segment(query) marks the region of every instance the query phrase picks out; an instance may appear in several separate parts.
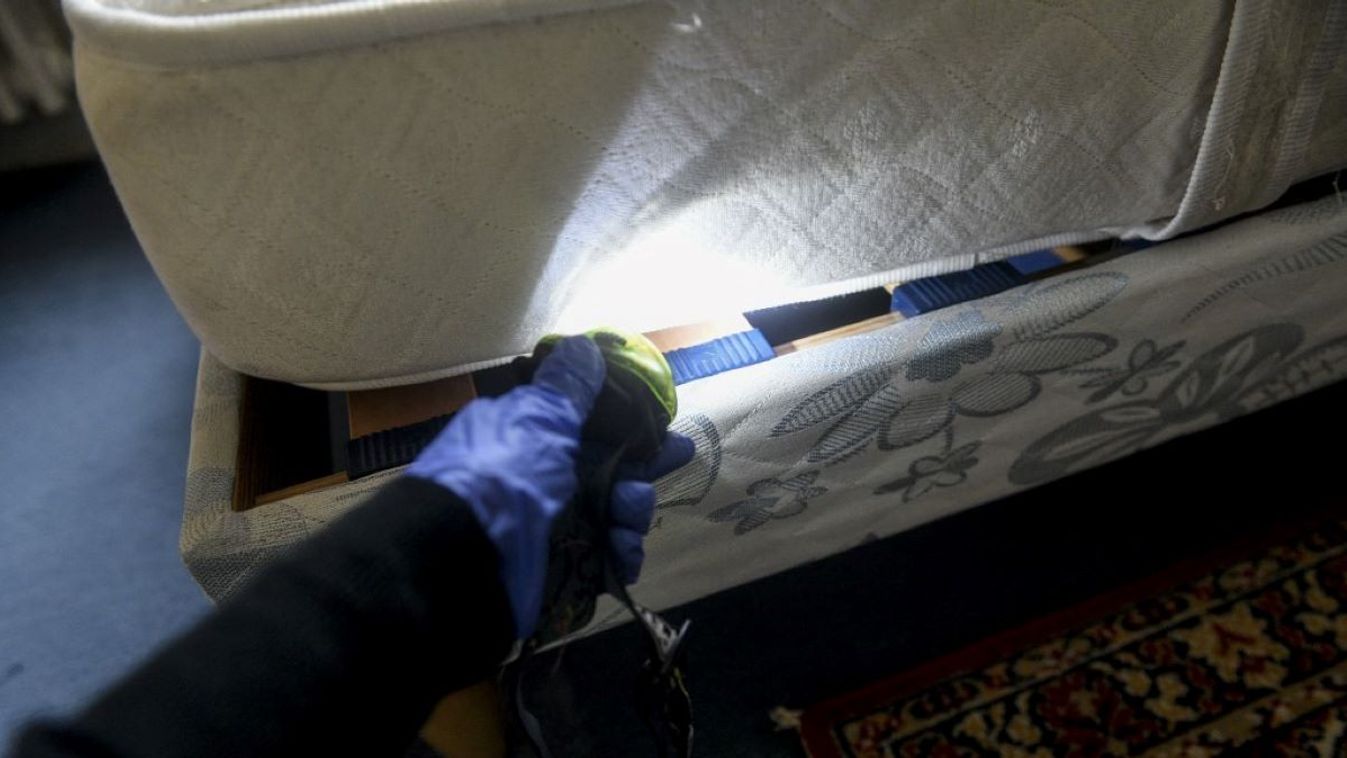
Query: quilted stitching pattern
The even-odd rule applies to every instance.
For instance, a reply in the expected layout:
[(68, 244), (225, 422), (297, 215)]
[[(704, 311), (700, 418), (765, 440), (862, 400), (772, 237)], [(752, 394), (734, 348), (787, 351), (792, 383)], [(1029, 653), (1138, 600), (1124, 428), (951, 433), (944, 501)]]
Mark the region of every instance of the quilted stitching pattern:
[[(553, 325), (605, 321), (642, 329), (699, 317), (709, 305), (759, 304), (878, 277), (907, 277), (960, 267), (1047, 239), (1078, 239), (1165, 226), (1185, 196), (1225, 51), (1228, 3), (1005, 3), (833, 0), (778, 2), (676, 0), (450, 31), (370, 46), (237, 64), (166, 69), (124, 63), (83, 48), (77, 52), (82, 100), (118, 192), (157, 271), (206, 348), (239, 371), (313, 385), (360, 386), (424, 379), (521, 352)], [(1294, 81), (1299, 69), (1290, 63), (1265, 75)]]

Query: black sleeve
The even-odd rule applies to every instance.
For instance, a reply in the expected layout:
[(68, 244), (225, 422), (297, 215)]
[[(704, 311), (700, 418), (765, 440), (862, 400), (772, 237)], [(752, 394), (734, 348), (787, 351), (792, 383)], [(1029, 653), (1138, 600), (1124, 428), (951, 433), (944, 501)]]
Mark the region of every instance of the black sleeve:
[(353, 755), (394, 757), (407, 748), (440, 696), (490, 676), (511, 647), (513, 625), (506, 596), (498, 578), (498, 555), (465, 504), (436, 484), (403, 476), (273, 564), (191, 631), (174, 641), (71, 722), (31, 726), (19, 740), (15, 757), (88, 756), (120, 757)]

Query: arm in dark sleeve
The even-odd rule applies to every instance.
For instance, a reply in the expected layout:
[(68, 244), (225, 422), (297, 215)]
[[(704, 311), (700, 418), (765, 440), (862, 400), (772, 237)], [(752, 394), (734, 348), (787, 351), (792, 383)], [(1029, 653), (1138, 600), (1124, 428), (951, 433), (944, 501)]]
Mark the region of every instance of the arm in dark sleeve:
[(56, 756), (102, 756), (170, 758), (178, 756), (396, 755), (405, 750), (441, 695), (490, 676), (512, 645), (513, 621), (498, 575), (498, 555), (466, 505), (435, 483), (404, 476), (264, 570), (258, 577), (187, 634), (177, 639), (71, 722), (31, 727), (18, 743), (17, 758)]

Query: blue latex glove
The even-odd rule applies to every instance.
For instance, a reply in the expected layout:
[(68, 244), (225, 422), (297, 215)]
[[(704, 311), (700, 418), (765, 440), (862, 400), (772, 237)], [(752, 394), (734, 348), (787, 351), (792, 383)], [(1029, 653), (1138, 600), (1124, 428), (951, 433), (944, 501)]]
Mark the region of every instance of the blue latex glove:
[[(532, 382), (497, 398), (480, 398), (466, 405), (409, 467), (406, 474), (437, 482), (459, 496), (471, 509), (501, 556), (501, 577), (509, 599), (519, 639), (533, 633), (539, 617), (546, 574), (551, 524), (577, 490), (576, 466), (581, 428), (603, 384), (605, 365), (597, 345), (582, 336), (561, 340), (537, 368)], [(688, 462), (694, 449), (689, 439), (670, 434), (659, 454), (645, 466), (623, 466), (611, 500), (611, 547), (621, 575), (634, 582), (643, 556), (641, 541), (653, 518), (654, 493), (649, 481)]]
[(609, 514), (611, 527), (609, 533), (612, 556), (616, 563), (618, 577), (628, 584), (636, 583), (644, 560), (643, 540), (652, 523), (656, 498), (653, 481), (687, 464), (695, 454), (695, 446), (691, 439), (673, 432), (668, 432), (660, 449), (650, 461), (643, 464), (624, 464), (619, 467), (610, 500)]

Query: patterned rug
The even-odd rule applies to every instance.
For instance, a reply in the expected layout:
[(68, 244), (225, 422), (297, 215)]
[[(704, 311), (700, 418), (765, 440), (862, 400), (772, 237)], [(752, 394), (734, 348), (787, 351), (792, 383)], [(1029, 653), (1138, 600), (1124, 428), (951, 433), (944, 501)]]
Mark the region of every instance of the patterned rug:
[(1105, 755), (1204, 756), (1232, 752), (1257, 755), (1347, 755), (1347, 522), (1333, 521), (1278, 539), (1271, 547), (1243, 547), (1220, 558), (1178, 566), (1161, 576), (994, 638), (910, 672), (805, 710), (801, 728), (806, 750), (812, 757), (1009, 755), (1013, 756)]

